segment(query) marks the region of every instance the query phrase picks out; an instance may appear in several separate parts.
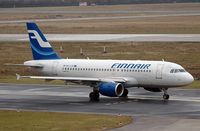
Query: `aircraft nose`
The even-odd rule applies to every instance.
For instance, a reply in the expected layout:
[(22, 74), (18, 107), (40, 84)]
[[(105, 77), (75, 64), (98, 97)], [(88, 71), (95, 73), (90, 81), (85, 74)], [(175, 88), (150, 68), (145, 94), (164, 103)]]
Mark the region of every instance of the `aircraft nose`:
[(194, 80), (193, 76), (189, 73), (188, 74), (186, 80), (187, 83), (189, 84), (193, 82)]

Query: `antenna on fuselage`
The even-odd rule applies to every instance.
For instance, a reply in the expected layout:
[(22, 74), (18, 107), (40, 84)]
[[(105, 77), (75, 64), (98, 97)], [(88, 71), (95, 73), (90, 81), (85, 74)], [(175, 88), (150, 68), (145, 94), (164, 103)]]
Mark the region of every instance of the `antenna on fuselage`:
[(63, 47), (64, 46), (60, 46), (60, 53), (63, 53), (64, 52)]
[(103, 49), (103, 53), (107, 53), (106, 48), (104, 45)]
[(81, 47), (80, 50), (80, 55), (83, 55), (83, 51)]

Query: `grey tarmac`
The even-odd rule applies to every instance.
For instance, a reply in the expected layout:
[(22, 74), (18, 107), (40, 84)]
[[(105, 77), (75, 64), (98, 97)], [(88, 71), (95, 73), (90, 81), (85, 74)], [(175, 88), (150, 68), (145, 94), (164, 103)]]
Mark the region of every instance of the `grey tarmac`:
[(171, 97), (167, 102), (162, 100), (162, 93), (154, 93), (146, 91), (141, 88), (129, 88), (129, 97), (126, 99), (115, 98), (111, 98), (103, 96), (100, 96), (100, 102), (89, 102), (88, 94), (92, 91), (92, 88), (86, 86), (80, 85), (39, 85), (17, 84), (0, 84), (0, 109), (2, 110), (6, 109), (13, 110), (29, 110), (40, 111), (63, 112), (70, 112), (93, 113), (121, 115), (128, 115), (133, 117), (133, 123), (123, 127), (114, 130), (121, 131), (127, 130), (142, 131), (158, 131), (162, 130), (169, 131), (186, 131), (190, 130), (195, 131), (200, 131), (200, 90), (196, 89), (185, 89), (175, 88), (169, 89), (169, 93)]
[(0, 8), (0, 14), (5, 14), (3, 13), (12, 14), (22, 14), (20, 13), (27, 14), (142, 14), (146, 13), (159, 14), (195, 14), (200, 13), (200, 10), (198, 9), (184, 9), (184, 10), (179, 8), (177, 9), (169, 10), (171, 9), (155, 9), (157, 8), (152, 9), (148, 9), (144, 10), (145, 9), (139, 10), (134, 8), (130, 9), (122, 10), (124, 9), (101, 10), (96, 10), (88, 8), (87, 10), (83, 10), (77, 9), (77, 8), (73, 10), (69, 9), (63, 9), (59, 10), (59, 7), (57, 10), (53, 8), (37, 8), (37, 10), (36, 10), (32, 8)]
[[(45, 34), (46, 38), (47, 36), (48, 41), (67, 42), (129, 42), (133, 41), (138, 42), (200, 42), (200, 34)], [(0, 34), (0, 41), (18, 42), (25, 41), (29, 41), (28, 34)]]
[(161, 14), (157, 15), (146, 15), (134, 16), (130, 15), (126, 16), (115, 16), (95, 17), (91, 17), (75, 18), (63, 18), (47, 19), (36, 19), (32, 20), (28, 19), (20, 20), (4, 20), (0, 21), (0, 24), (9, 24), (24, 23), (32, 21), (37, 22), (52, 22), (69, 21), (80, 21), (97, 20), (110, 20), (127, 19), (138, 19), (149, 18), (166, 17), (175, 17), (179, 16), (177, 17), (184, 16), (199, 16), (200, 14), (200, 13), (185, 13), (181, 14), (165, 14), (159, 15)]

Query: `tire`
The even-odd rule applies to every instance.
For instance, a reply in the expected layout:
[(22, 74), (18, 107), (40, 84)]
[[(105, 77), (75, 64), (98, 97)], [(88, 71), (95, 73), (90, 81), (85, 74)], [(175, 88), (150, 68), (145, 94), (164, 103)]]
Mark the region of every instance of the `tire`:
[(99, 93), (93, 92), (92, 91), (89, 95), (90, 101), (94, 102), (98, 102), (99, 100)]
[(164, 94), (163, 97), (164, 100), (168, 100), (169, 99), (169, 95), (168, 94)]

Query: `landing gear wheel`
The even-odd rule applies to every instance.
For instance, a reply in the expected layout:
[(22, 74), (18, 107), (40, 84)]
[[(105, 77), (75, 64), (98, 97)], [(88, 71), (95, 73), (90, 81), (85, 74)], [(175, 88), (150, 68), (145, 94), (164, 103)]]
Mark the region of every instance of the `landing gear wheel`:
[(91, 92), (89, 95), (90, 101), (94, 102), (98, 102), (99, 100), (99, 93), (97, 92)]
[(163, 88), (161, 89), (164, 93), (163, 98), (164, 100), (168, 100), (169, 98), (169, 96), (167, 92), (168, 88)]
[(168, 100), (169, 99), (169, 95), (168, 94), (164, 94), (163, 97), (164, 100)]
[(119, 97), (124, 97), (124, 98), (128, 96), (128, 90), (126, 89), (124, 89), (124, 91), (122, 95)]

